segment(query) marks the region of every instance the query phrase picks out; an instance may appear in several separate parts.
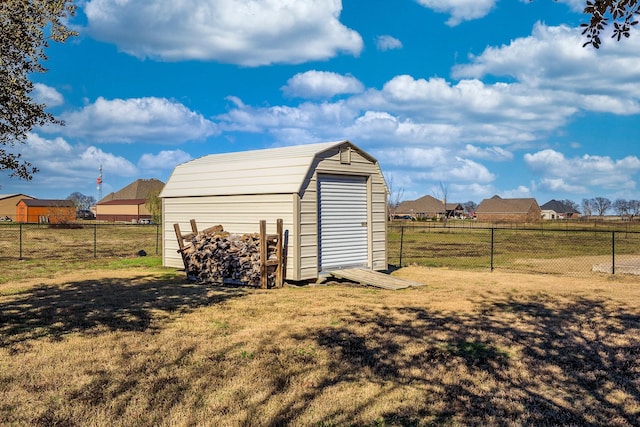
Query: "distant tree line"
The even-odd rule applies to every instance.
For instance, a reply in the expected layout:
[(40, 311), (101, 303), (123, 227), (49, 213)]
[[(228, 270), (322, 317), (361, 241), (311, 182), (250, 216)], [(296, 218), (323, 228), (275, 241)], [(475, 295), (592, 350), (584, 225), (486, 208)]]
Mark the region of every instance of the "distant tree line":
[(640, 215), (640, 200), (627, 200), (619, 198), (612, 202), (610, 199), (603, 197), (597, 197), (590, 199), (583, 199), (582, 204), (582, 214), (585, 216), (604, 216), (608, 211), (613, 210), (618, 216), (627, 217), (635, 217)]

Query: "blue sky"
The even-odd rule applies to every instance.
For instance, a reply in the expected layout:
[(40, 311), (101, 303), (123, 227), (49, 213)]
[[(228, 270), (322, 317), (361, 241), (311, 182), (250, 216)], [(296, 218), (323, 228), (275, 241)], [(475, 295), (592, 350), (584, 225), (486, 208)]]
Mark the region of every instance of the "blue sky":
[(76, 191), (99, 198), (96, 182), (100, 165), (103, 170), (103, 197), (139, 178), (157, 178), (165, 182), (176, 165), (208, 154), (347, 139), (377, 158), (394, 193), (409, 201), (427, 194), (439, 197), (444, 186), (449, 201), (480, 201), (495, 194), (505, 197), (535, 197), (541, 204), (553, 199), (581, 200), (596, 197), (639, 199), (640, 164), (637, 130), (640, 119), (640, 32), (619, 44), (607, 38), (600, 50), (584, 47), (579, 25), (586, 20), (583, 0), (341, 0), (149, 0), (89, 0), (80, 2), (77, 16), (70, 22), (81, 34), (65, 44), (55, 44), (48, 50), (47, 73), (36, 75), (34, 97), (50, 106), (50, 111), (67, 124), (34, 130), (20, 152), (41, 170), (30, 183), (0, 175), (0, 193), (21, 193), (40, 198), (64, 198)]

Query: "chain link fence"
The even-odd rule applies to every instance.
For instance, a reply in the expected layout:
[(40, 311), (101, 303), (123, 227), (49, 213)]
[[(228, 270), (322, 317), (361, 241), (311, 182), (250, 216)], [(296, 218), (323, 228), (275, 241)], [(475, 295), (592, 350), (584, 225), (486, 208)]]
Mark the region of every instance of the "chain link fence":
[[(388, 242), (389, 264), (395, 266), (417, 265), (463, 269), (492, 270), (496, 269), (535, 273), (583, 274), (595, 272), (613, 274), (640, 274), (640, 231), (630, 227), (613, 230), (597, 225), (586, 228), (529, 226), (520, 228), (514, 225), (504, 227), (468, 225), (464, 226), (420, 223), (392, 224), (388, 225)], [(44, 260), (82, 260), (98, 258), (137, 256), (141, 251), (149, 255), (160, 255), (162, 251), (159, 225), (96, 223), (63, 225), (6, 223), (0, 225), (0, 261), (39, 259)]]
[(603, 226), (582, 229), (541, 227), (536, 228), (498, 227), (431, 226), (420, 224), (407, 224), (397, 225), (389, 224), (388, 231), (389, 264), (396, 266), (416, 265), (465, 269), (497, 269), (533, 273), (579, 274), (596, 272), (614, 274), (640, 274), (640, 232), (624, 228), (620, 230), (606, 230)]
[(122, 257), (139, 255), (143, 253), (149, 255), (159, 255), (161, 251), (160, 227), (156, 225), (96, 223), (87, 224), (75, 223), (59, 225), (49, 224), (5, 223), (0, 226), (0, 261), (15, 260), (44, 259), (80, 260), (94, 258)]

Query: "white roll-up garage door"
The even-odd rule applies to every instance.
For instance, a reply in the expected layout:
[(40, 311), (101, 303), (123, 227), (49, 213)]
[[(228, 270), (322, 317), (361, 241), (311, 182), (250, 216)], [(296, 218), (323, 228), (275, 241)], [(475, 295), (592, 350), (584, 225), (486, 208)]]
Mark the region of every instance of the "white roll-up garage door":
[(336, 176), (320, 175), (318, 181), (319, 259), (320, 271), (327, 271), (333, 269), (361, 266), (368, 266), (367, 190), (367, 177), (347, 176)]

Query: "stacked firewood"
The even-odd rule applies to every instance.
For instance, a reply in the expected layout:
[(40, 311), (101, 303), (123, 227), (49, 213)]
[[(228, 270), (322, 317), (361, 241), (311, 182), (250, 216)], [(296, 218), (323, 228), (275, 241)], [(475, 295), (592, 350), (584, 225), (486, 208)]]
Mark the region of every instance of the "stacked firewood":
[[(221, 283), (225, 282), (241, 283), (259, 287), (261, 283), (262, 268), (260, 262), (260, 233), (244, 234), (232, 234), (225, 231), (220, 224), (197, 233), (187, 236), (184, 247), (180, 251), (184, 260), (187, 276), (193, 281)], [(267, 260), (276, 257), (275, 252), (276, 246), (272, 239), (267, 239)], [(275, 269), (270, 267), (267, 271), (267, 279), (268, 287), (272, 287), (275, 282)]]

